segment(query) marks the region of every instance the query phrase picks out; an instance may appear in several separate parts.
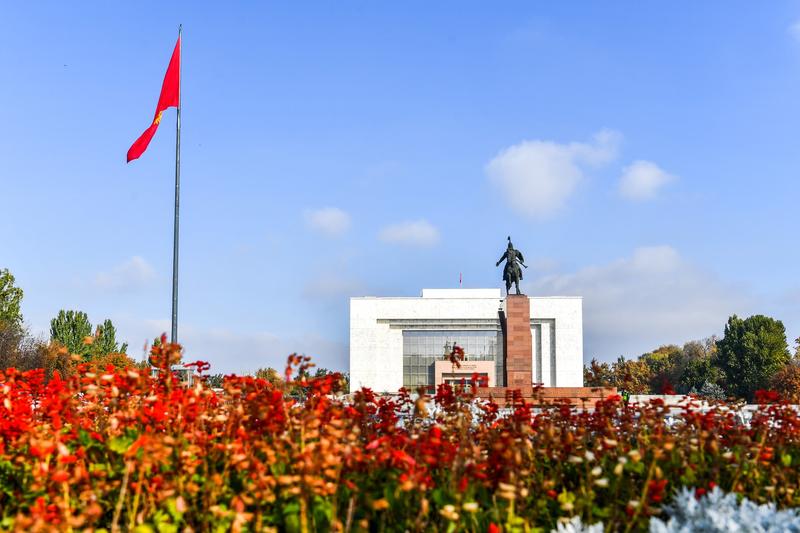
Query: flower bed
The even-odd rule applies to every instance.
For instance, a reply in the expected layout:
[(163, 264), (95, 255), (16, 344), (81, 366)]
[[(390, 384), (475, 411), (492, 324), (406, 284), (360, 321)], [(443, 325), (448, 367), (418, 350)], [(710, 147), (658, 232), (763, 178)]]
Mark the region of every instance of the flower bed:
[[(292, 378), (309, 360), (292, 356), (283, 384), (250, 377), (227, 376), (219, 393), (199, 382), (187, 388), (165, 372), (155, 378), (135, 369), (99, 373), (82, 366), (74, 376), (44, 381), (42, 372), (0, 372), (0, 528), (23, 530), (103, 528), (111, 530), (168, 531), (327, 531), (499, 531), (550, 530), (573, 517), (617, 531), (646, 531), (652, 515), (664, 517), (663, 508), (682, 486), (696, 487), (697, 497), (718, 486), (760, 503), (775, 502), (780, 509), (800, 505), (798, 466), (800, 462), (800, 419), (792, 407), (779, 403), (763, 404), (747, 427), (739, 424), (729, 407), (721, 403), (704, 413), (687, 406), (679, 422), (668, 426), (663, 403), (625, 406), (617, 396), (600, 401), (593, 410), (580, 411), (562, 403), (536, 411), (523, 401), (512, 401), (510, 414), (501, 417), (497, 405), (475, 401), (470, 387), (463, 393), (444, 385), (437, 391), (433, 414), (427, 398), (403, 394), (394, 399), (381, 398), (364, 389), (347, 402), (334, 396), (341, 382), (335, 374), (316, 379)], [(166, 368), (178, 358), (179, 346), (164, 344), (154, 349), (153, 360)]]

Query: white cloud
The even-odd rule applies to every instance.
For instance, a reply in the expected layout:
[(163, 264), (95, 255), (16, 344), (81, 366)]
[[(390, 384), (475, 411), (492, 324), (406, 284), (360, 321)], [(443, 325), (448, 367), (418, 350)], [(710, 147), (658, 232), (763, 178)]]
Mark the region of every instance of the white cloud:
[(790, 34), (795, 40), (800, 41), (800, 20), (799, 20), (790, 25), (789, 30), (788, 30)]
[(540, 257), (532, 260), (528, 265), (532, 271), (542, 273), (552, 272), (558, 269), (560, 263), (556, 259), (545, 257)]
[(408, 221), (388, 226), (380, 231), (379, 238), (385, 242), (394, 243), (412, 246), (429, 247), (438, 243), (440, 236), (438, 229), (425, 219), (420, 219), (415, 221)]
[(744, 289), (726, 284), (682, 258), (676, 250), (668, 246), (637, 248), (631, 256), (604, 265), (587, 267), (576, 272), (545, 276), (527, 285), (528, 295), (569, 295), (582, 296), (584, 304), (585, 358), (612, 359), (620, 355), (636, 356), (666, 343), (680, 343), (721, 333), (728, 316), (734, 313), (742, 314), (752, 307), (752, 299)]
[(351, 216), (345, 211), (335, 207), (326, 207), (315, 210), (307, 210), (304, 214), (307, 226), (312, 229), (328, 236), (337, 237), (342, 235), (349, 230), (351, 223)]
[(642, 160), (638, 160), (623, 169), (623, 174), (619, 183), (619, 190), (622, 195), (627, 198), (635, 201), (652, 199), (663, 186), (678, 178), (666, 172), (655, 164), (649, 161)]
[(146, 285), (155, 279), (155, 271), (146, 260), (139, 256), (134, 256), (129, 259), (117, 265), (107, 272), (101, 272), (96, 275), (94, 281), (94, 285), (100, 289), (109, 290), (128, 290), (140, 288)]
[(510, 206), (520, 214), (539, 219), (551, 217), (562, 209), (584, 177), (584, 167), (589, 166), (599, 166), (611, 161), (616, 157), (621, 135), (611, 130), (602, 130), (588, 143), (575, 142), (564, 144), (540, 140), (524, 141), (503, 150), (487, 164), (485, 169), (490, 181), (501, 190)]

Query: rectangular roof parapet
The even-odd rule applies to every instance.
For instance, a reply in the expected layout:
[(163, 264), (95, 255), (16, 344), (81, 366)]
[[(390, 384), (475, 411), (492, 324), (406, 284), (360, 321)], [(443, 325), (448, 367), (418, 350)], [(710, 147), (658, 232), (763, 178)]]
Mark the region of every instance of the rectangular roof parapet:
[(421, 298), (447, 298), (451, 299), (460, 298), (479, 298), (498, 299), (502, 298), (502, 290), (499, 288), (477, 289), (422, 289)]
[[(351, 296), (349, 300), (400, 300), (417, 299), (421, 298), (426, 299), (496, 299), (501, 300), (505, 298), (504, 290), (499, 288), (497, 289), (423, 289), (420, 296), (376, 296), (372, 295), (356, 296)], [(540, 295), (526, 295), (532, 300), (552, 300), (575, 299), (583, 300), (583, 296), (565, 295), (552, 295), (548, 296)]]

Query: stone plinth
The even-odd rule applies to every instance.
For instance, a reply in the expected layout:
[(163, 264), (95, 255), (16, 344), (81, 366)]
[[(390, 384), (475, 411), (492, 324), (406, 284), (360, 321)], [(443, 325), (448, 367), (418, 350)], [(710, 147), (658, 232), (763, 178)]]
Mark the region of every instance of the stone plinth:
[(532, 341), (530, 321), (530, 303), (528, 297), (523, 295), (510, 295), (506, 297), (505, 316), (506, 325), (504, 338), (506, 379), (506, 387), (513, 389), (530, 388), (533, 381), (532, 354)]
[(573, 405), (592, 408), (597, 401), (617, 394), (617, 389), (613, 387), (602, 387), (598, 388), (586, 387), (534, 387), (528, 386), (515, 389), (507, 387), (487, 387), (478, 389), (477, 396), (483, 399), (490, 399), (502, 407), (506, 405), (506, 396), (511, 394), (516, 390), (519, 394), (521, 399), (528, 403), (538, 406), (563, 402), (568, 402)]
[(495, 372), (495, 361), (460, 361), (460, 368), (456, 368), (451, 362), (442, 360), (434, 362), (434, 382), (437, 387), (442, 383), (449, 382), (459, 384), (462, 380), (469, 384), (474, 374), (482, 375), (487, 378), (487, 387), (493, 387), (496, 385)]

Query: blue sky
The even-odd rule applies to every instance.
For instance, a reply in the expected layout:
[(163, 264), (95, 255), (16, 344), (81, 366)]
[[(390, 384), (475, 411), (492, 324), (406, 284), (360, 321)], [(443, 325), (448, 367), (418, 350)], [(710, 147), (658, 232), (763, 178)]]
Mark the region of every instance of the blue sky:
[(585, 359), (636, 355), (660, 345), (720, 334), (729, 314), (765, 313), (785, 321), (790, 340), (800, 335), (800, 290), (797, 216), (800, 106), (800, 2), (684, 2), (667, 5), (651, 2), (444, 2), (230, 3), (222, 7), (201, 3), (5, 3), (0, 21), (0, 117), (1, 265), (10, 269), (25, 292), (23, 312), (32, 331), (44, 333), (59, 308), (84, 309), (94, 322), (111, 318), (137, 358), (146, 340), (169, 329), (175, 111), (169, 110), (143, 158), (126, 166), (127, 147), (149, 125), (179, 23), (183, 24), (181, 335), (189, 358), (209, 360), (220, 371), (249, 371), (261, 366), (282, 366), (289, 351), (309, 352), (323, 366), (344, 369), (347, 364), (348, 297), (356, 295), (417, 295), (422, 287), (456, 287), (462, 271), (465, 287), (499, 287), (501, 274), (494, 266), (509, 233), (529, 261), (525, 288), (529, 294), (584, 296)]

